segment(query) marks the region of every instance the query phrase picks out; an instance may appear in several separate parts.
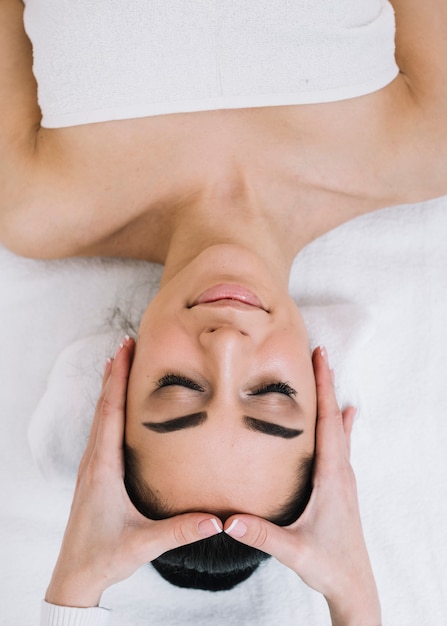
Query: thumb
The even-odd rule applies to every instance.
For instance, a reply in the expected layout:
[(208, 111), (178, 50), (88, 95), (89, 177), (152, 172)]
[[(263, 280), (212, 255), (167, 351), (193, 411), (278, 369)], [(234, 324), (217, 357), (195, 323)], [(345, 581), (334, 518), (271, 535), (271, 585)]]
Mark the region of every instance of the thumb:
[(198, 513), (192, 513), (179, 515), (162, 520), (151, 522), (150, 531), (151, 536), (150, 547), (151, 551), (150, 560), (153, 560), (165, 552), (187, 544), (202, 540), (222, 532), (222, 522), (218, 519)]
[(294, 569), (293, 557), (296, 552), (296, 538), (291, 531), (291, 527), (284, 527), (278, 526), (262, 518), (252, 516), (244, 515), (231, 518), (226, 521), (224, 532), (233, 538), (247, 545), (265, 552), (273, 556), (285, 565)]

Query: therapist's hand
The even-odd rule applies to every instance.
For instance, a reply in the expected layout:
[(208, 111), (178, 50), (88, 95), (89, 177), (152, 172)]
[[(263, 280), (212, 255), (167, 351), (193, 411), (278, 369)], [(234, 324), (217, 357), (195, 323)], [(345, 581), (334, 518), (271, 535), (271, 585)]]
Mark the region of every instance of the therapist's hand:
[(58, 560), (45, 598), (47, 602), (64, 606), (81, 607), (97, 606), (103, 591), (111, 585), (128, 577), (142, 565), (156, 558), (166, 551), (199, 540), (217, 533), (222, 524), (218, 519), (213, 524), (211, 515), (199, 513), (181, 515), (160, 521), (149, 520), (138, 512), (130, 501), (124, 486), (124, 469), (123, 446), (127, 384), (134, 347), (133, 339), (126, 339), (113, 360), (107, 363), (104, 375), (101, 396), (98, 402), (86, 450), (81, 461), (71, 511)]
[(333, 624), (339, 626), (379, 626), (381, 622), (379, 599), (362, 531), (354, 473), (350, 464), (350, 437), (355, 411), (351, 406), (342, 413), (338, 406), (333, 386), (332, 373), (328, 365), (327, 352), (318, 348), (313, 353), (313, 363), (316, 380), (318, 413), (316, 431), (316, 451), (312, 495), (304, 512), (296, 522), (287, 527), (280, 527), (260, 518), (247, 515), (236, 515), (226, 521), (225, 528), (228, 532), (233, 522), (229, 535), (246, 544), (271, 554), (298, 574), (306, 584), (323, 594), (328, 602)]

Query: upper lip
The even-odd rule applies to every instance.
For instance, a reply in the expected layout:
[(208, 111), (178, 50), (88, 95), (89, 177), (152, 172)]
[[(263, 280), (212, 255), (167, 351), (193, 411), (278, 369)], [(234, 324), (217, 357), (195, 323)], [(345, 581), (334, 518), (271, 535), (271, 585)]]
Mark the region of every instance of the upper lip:
[(191, 308), (197, 306), (203, 306), (212, 307), (227, 306), (241, 309), (250, 307), (251, 309), (255, 308), (256, 309), (264, 310), (263, 308), (252, 304), (245, 301), (241, 299), (235, 298), (221, 298), (208, 302), (204, 302), (191, 305)]
[(230, 283), (223, 283), (208, 288), (197, 297), (190, 306), (190, 308), (201, 305), (233, 306), (239, 308), (251, 307), (266, 311), (266, 310), (258, 296), (249, 289), (241, 285)]

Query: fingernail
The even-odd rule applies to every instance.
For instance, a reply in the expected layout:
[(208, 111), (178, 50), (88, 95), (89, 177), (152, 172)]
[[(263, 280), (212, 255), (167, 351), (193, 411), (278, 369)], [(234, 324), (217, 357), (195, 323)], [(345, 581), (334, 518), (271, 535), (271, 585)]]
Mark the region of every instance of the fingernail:
[(199, 532), (205, 537), (209, 537), (217, 534), (222, 532), (222, 529), (214, 518), (210, 518), (212, 519), (205, 520), (199, 523), (198, 528)]
[(115, 359), (119, 353), (123, 348), (128, 343), (130, 339), (129, 335), (126, 335), (123, 340), (118, 347), (115, 354)]
[(241, 538), (246, 534), (247, 530), (247, 525), (243, 522), (241, 520), (235, 519), (228, 528), (224, 532), (235, 538)]
[(322, 346), (320, 348), (320, 353), (321, 355), (324, 359), (327, 364), (329, 363), (328, 357), (328, 353), (326, 347)]

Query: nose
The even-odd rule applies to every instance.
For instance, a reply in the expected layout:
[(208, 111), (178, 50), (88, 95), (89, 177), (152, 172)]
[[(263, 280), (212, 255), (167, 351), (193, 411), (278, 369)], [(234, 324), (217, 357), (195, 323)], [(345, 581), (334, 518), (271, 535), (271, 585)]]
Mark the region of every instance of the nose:
[(202, 334), (206, 337), (205, 342), (209, 335), (214, 335), (213, 339), (214, 341), (216, 336), (220, 337), (228, 335), (229, 337), (233, 335), (237, 337), (239, 335), (248, 337), (249, 333), (245, 330), (241, 328), (236, 327), (229, 323), (217, 323), (213, 324), (211, 323), (203, 330)]
[(254, 343), (246, 329), (239, 328), (230, 324), (214, 324), (205, 328), (200, 335), (200, 342), (206, 353), (208, 358), (223, 371), (235, 374), (243, 365), (250, 356), (254, 348)]

